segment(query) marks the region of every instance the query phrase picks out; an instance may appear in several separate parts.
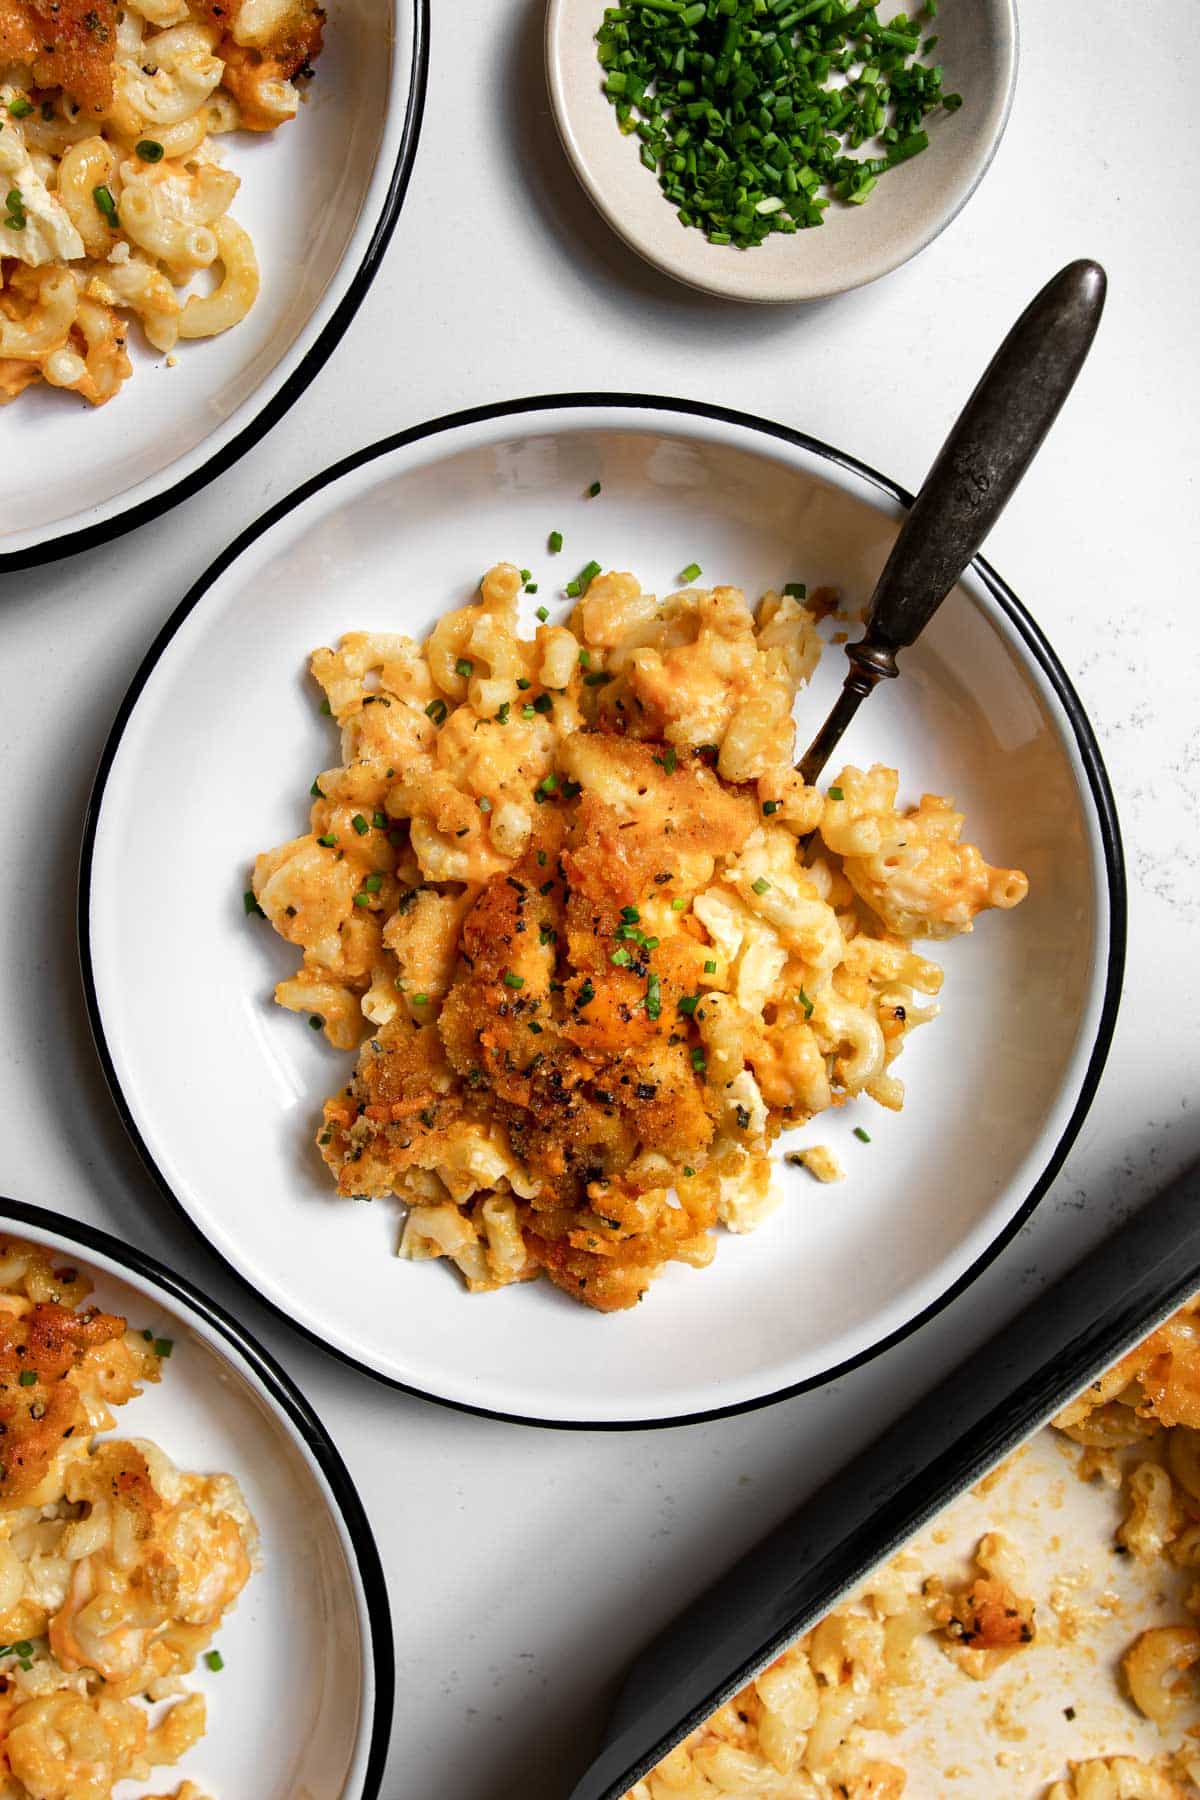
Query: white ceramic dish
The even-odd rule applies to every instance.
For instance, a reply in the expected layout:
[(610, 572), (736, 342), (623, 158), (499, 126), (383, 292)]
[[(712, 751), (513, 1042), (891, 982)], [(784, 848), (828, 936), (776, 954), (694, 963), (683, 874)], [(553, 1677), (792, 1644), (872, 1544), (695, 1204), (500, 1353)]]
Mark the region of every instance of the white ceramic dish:
[(952, 114), (938, 109), (925, 119), (931, 143), (925, 152), (885, 174), (866, 206), (831, 205), (820, 228), (770, 236), (763, 245), (747, 252), (710, 244), (698, 229), (684, 227), (660, 191), (656, 174), (640, 162), (638, 137), (620, 135), (597, 60), (595, 34), (604, 14), (604, 0), (549, 0), (546, 27), (547, 74), (553, 111), (566, 153), (586, 193), (614, 231), (651, 265), (690, 286), (731, 299), (770, 303), (814, 300), (865, 284), (893, 270), (932, 242), (964, 206), (988, 168), (1006, 128), (1016, 81), (1018, 34), (1015, 0), (948, 0), (931, 24), (914, 7), (913, 16), (939, 39), (934, 58), (945, 68), (944, 93), (962, 92), (965, 104)]
[[(207, 1692), (209, 1729), (175, 1774), (234, 1800), (252, 1790), (257, 1800), (372, 1800), (379, 1794), (390, 1731), (394, 1683), (392, 1632), (381, 1563), (358, 1495), (324, 1428), (282, 1370), (234, 1319), (152, 1259), (87, 1225), (66, 1221), (43, 1209), (0, 1198), (0, 1231), (34, 1241), (92, 1277), (97, 1302), (175, 1343), (161, 1381), (120, 1410), (114, 1436), (149, 1436), (182, 1468), (234, 1474), (262, 1532), (262, 1562), (217, 1635), (225, 1669), (188, 1678)], [(122, 1800), (170, 1785), (161, 1774), (149, 1784), (120, 1784)]]
[(222, 141), (229, 164), (243, 180), (233, 211), (255, 240), (264, 283), (257, 304), (243, 324), (215, 339), (180, 346), (174, 369), (134, 331), (129, 336), (135, 372), (122, 392), (97, 411), (72, 394), (38, 386), (0, 412), (0, 465), (4, 470), (5, 507), (0, 525), (0, 573), (100, 543), (168, 509), (228, 467), (279, 420), (327, 361), (370, 286), (399, 214), (414, 159), (427, 77), (429, 0), (330, 0), (325, 47), (312, 88), (296, 122), (262, 138), (246, 132)]
[[(821, 1188), (802, 1170), (783, 1168), (788, 1202), (752, 1236), (722, 1238), (714, 1266), (700, 1273), (674, 1264), (633, 1314), (590, 1314), (541, 1283), (473, 1299), (445, 1268), (397, 1263), (398, 1209), (336, 1201), (310, 1141), (322, 1101), (351, 1067), (270, 999), (295, 954), (241, 906), (253, 854), (307, 828), (308, 782), (336, 753), (306, 675), (308, 651), (354, 627), (426, 631), (445, 607), (464, 603), (488, 562), (506, 556), (533, 569), (555, 617), (564, 609), (560, 587), (588, 559), (631, 569), (662, 592), (688, 561), (755, 594), (785, 578), (839, 583), (851, 601), (865, 601), (894, 535), (899, 492), (860, 465), (798, 434), (694, 403), (618, 397), (555, 397), (480, 410), (408, 432), (314, 481), (231, 548), (168, 622), (127, 696), (103, 760), (87, 827), (81, 887), (82, 958), (97, 1042), (124, 1116), (161, 1183), (222, 1255), (296, 1326), (385, 1379), (461, 1405), (556, 1423), (649, 1424), (739, 1409), (829, 1377), (904, 1334), (968, 1282), (1014, 1231), (1048, 1183), (1084, 1115), (1110, 1038), (1124, 936), (1120, 854), (1108, 789), (1093, 739), (1065, 675), (1018, 602), (982, 563), (946, 603), (896, 682), (864, 708), (845, 746), (848, 761), (895, 760), (907, 793), (952, 792), (993, 860), (1026, 868), (1034, 892), (1017, 913), (985, 919), (971, 940), (934, 947), (948, 969), (944, 1013), (903, 1055), (909, 1101), (902, 1116), (850, 1108), (784, 1143), (831, 1142), (851, 1173), (844, 1186)], [(801, 724), (820, 718), (845, 666), (828, 652)], [(561, 559), (546, 554), (549, 529), (566, 536)], [(874, 1141), (865, 1147), (850, 1132), (863, 1119)]]

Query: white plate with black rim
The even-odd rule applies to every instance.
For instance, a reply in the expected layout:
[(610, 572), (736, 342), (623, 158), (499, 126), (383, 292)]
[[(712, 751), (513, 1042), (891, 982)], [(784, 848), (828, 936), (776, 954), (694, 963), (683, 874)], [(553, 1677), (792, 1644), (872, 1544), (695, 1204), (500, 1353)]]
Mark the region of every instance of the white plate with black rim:
[(226, 160), (243, 181), (232, 211), (254, 238), (262, 275), (260, 297), (244, 322), (217, 338), (181, 345), (172, 366), (131, 330), (132, 378), (106, 406), (94, 410), (76, 395), (40, 384), (0, 411), (0, 452), (5, 502), (0, 528), (0, 574), (97, 545), (169, 509), (229, 467), (277, 422), (322, 369), (358, 309), (383, 258), (401, 208), (414, 162), (427, 81), (430, 0), (327, 0), (326, 45), (297, 120), (266, 136), (243, 132), (222, 140)]
[[(392, 1630), (382, 1567), (366, 1515), (348, 1472), (321, 1422), (278, 1364), (231, 1315), (153, 1259), (95, 1228), (11, 1199), (0, 1198), (0, 1232), (47, 1247), (57, 1263), (69, 1263), (93, 1280), (95, 1302), (173, 1344), (161, 1381), (121, 1408), (114, 1435), (151, 1438), (183, 1469), (234, 1475), (260, 1528), (262, 1561), (219, 1630), (222, 1669), (188, 1678), (206, 1692), (208, 1731), (175, 1773), (233, 1800), (253, 1790), (256, 1800), (374, 1800), (380, 1793), (395, 1697)], [(123, 1783), (121, 1794), (147, 1791)]]
[[(851, 608), (867, 600), (908, 497), (859, 463), (797, 432), (698, 403), (637, 396), (556, 396), (479, 409), (402, 433), (311, 482), (236, 542), (183, 601), (151, 649), (122, 707), (102, 761), (87, 823), (81, 881), (81, 955), (94, 1032), (118, 1107), (161, 1187), (227, 1261), (297, 1328), (383, 1380), (465, 1407), (556, 1424), (629, 1425), (672, 1422), (736, 1411), (829, 1379), (907, 1334), (976, 1278), (1043, 1195), (1086, 1114), (1112, 1034), (1124, 952), (1124, 890), (1118, 830), (1096, 743), (1068, 678), (1028, 613), (990, 567), (979, 560), (848, 734), (845, 760), (897, 764), (904, 794), (952, 793), (992, 860), (1028, 871), (1032, 896), (1015, 912), (983, 919), (972, 937), (933, 947), (947, 971), (942, 1017), (912, 1039), (901, 1061), (909, 1095), (901, 1115), (850, 1106), (779, 1143), (830, 1143), (850, 1172), (845, 1184), (822, 1188), (803, 1169), (780, 1167), (786, 1201), (753, 1235), (723, 1238), (708, 1270), (671, 1265), (632, 1314), (592, 1314), (541, 1282), (473, 1298), (446, 1265), (398, 1262), (399, 1207), (337, 1201), (311, 1142), (322, 1102), (352, 1067), (270, 997), (295, 955), (241, 904), (253, 854), (307, 829), (308, 783), (337, 753), (306, 676), (308, 652), (353, 628), (425, 633), (446, 608), (465, 603), (487, 564), (504, 556), (533, 570), (554, 617), (566, 609), (561, 586), (586, 561), (635, 570), (649, 589), (668, 592), (686, 563), (754, 595), (789, 578), (838, 585)], [(831, 647), (802, 708), (801, 735), (822, 716), (845, 665)], [(163, 1006), (164, 985), (196, 982), (186, 1018)], [(559, 559), (546, 553), (551, 529), (567, 540)]]

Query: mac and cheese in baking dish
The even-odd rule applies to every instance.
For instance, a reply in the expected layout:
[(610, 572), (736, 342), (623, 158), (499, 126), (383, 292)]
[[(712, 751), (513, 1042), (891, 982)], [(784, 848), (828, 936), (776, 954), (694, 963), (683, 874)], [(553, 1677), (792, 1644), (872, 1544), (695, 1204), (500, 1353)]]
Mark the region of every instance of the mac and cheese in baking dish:
[[(714, 1800), (733, 1794), (767, 1800), (897, 1800), (906, 1793), (1001, 1791), (1040, 1800), (1193, 1800), (1200, 1791), (1200, 1716), (1195, 1679), (1200, 1653), (1200, 1387), (1200, 1301), (1195, 1299), (1057, 1416), (1056, 1430), (1082, 1447), (1076, 1472), (1110, 1490), (1117, 1503), (1117, 1527), (1109, 1544), (1064, 1543), (1054, 1480), (1047, 1483), (1050, 1518), (1040, 1523), (1043, 1546), (992, 1528), (977, 1541), (965, 1580), (949, 1582), (922, 1572), (934, 1543), (960, 1538), (964, 1501), (955, 1502), (932, 1534), (870, 1578), (860, 1593), (799, 1640), (638, 1783), (625, 1800)], [(1132, 1632), (1121, 1620), (1127, 1603), (1103, 1580), (1097, 1603), (1125, 1650), (1111, 1660), (1092, 1647), (1079, 1562), (1091, 1550), (1130, 1560), (1147, 1596), (1137, 1610), (1156, 1621)], [(956, 1765), (931, 1789), (933, 1747), (908, 1728), (928, 1705), (957, 1717)], [(970, 1700), (956, 1681), (988, 1682), (1009, 1661), (1029, 1660), (1030, 1650), (1043, 1664), (1005, 1698), (983, 1687), (974, 1711), (987, 1707), (978, 1731), (964, 1731)], [(1050, 1685), (1070, 1749), (1056, 1772), (1058, 1752), (1039, 1742), (1032, 1703)], [(1069, 1559), (1042, 1603), (1030, 1599), (1028, 1563), (1038, 1551)], [(1019, 1496), (1026, 1480), (1019, 1455), (983, 1481), (972, 1498), (992, 1507), (997, 1484), (1010, 1483)], [(980, 1749), (1007, 1777), (972, 1770), (970, 1756)], [(1111, 1689), (1100, 1726), (1100, 1707), (1072, 1704)], [(954, 1661), (956, 1673), (922, 1652), (933, 1644)], [(904, 1730), (913, 1763), (887, 1744)], [(1013, 1720), (1014, 1697), (1028, 1706), (1022, 1723)], [(1153, 1727), (1148, 1755), (1142, 1721)]]
[[(108, 1800), (116, 1782), (147, 1779), (155, 1767), (174, 1764), (205, 1732), (205, 1698), (183, 1684), (248, 1579), (257, 1556), (257, 1531), (233, 1477), (182, 1472), (148, 1439), (96, 1439), (115, 1424), (112, 1410), (138, 1396), (143, 1382), (157, 1382), (171, 1343), (127, 1328), (126, 1320), (83, 1305), (90, 1285), (74, 1268), (54, 1266), (37, 1246), (6, 1237), (0, 1240), (0, 1800)], [(174, 1800), (202, 1800), (198, 1789), (184, 1782)]]
[(794, 772), (793, 702), (821, 650), (813, 617), (794, 595), (767, 593), (754, 611), (734, 587), (648, 595), (630, 573), (596, 575), (566, 624), (543, 623), (529, 640), (517, 631), (522, 572), (502, 563), (485, 575), (476, 601), (442, 617), (423, 648), (405, 636), (353, 633), (311, 661), (342, 737), (341, 762), (314, 781), (310, 831), (258, 857), (248, 899), (302, 955), (302, 966), (275, 993), (343, 1051), (359, 1050), (356, 1073), (326, 1104), (316, 1142), (343, 1196), (405, 1200), (402, 1256), (452, 1259), (475, 1292), (546, 1274), (567, 1293), (602, 1311), (632, 1306), (667, 1262), (709, 1263), (717, 1224), (745, 1232), (777, 1205), (768, 1152), (779, 1131), (863, 1096), (898, 1110), (904, 1091), (893, 1065), (909, 1033), (934, 1015), (942, 971), (913, 944), (970, 930), (981, 910), (1019, 903), (1028, 884), (960, 840), (963, 819), (943, 797), (901, 807), (895, 770), (846, 768), (823, 794)]
[[(154, 350), (170, 354), (180, 341), (211, 337), (244, 320), (257, 296), (261, 279), (252, 239), (230, 214), (241, 182), (224, 164), (216, 139), (240, 128), (268, 132), (296, 116), (300, 97), (297, 82), (308, 77), (321, 48), (323, 13), (311, 0), (13, 0), (0, 0), (0, 404), (39, 382), (74, 391), (96, 406), (113, 397), (131, 373), (126, 319), (132, 313)], [(197, 276), (210, 280), (206, 291), (188, 291)]]

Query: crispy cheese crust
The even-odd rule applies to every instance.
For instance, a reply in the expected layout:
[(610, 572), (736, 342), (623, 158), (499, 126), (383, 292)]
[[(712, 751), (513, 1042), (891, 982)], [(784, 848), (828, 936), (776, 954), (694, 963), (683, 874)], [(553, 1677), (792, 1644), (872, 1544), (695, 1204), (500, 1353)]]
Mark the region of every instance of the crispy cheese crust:
[(204, 10), (216, 24), (227, 26), (216, 51), (225, 63), (224, 84), (238, 101), (242, 126), (253, 131), (271, 131), (278, 123), (278, 115), (263, 111), (258, 97), (262, 80), (284, 82), (311, 69), (322, 49), (325, 12), (310, 0), (296, 0), (277, 33), (264, 46), (244, 46), (236, 41), (235, 33), (242, 0), (234, 0), (232, 5), (222, 4), (220, 0), (205, 0)]
[[(172, 1764), (204, 1733), (205, 1701), (182, 1684), (250, 1575), (257, 1540), (254, 1523), (232, 1477), (182, 1472), (149, 1440), (95, 1440), (115, 1423), (112, 1410), (137, 1397), (144, 1382), (158, 1380), (168, 1346), (149, 1331), (129, 1332), (125, 1319), (84, 1304), (90, 1284), (75, 1268), (54, 1266), (42, 1250), (17, 1238), (0, 1238), (0, 1794), (7, 1800), (110, 1800), (115, 1783), (147, 1780), (155, 1766)], [(145, 1701), (172, 1701), (160, 1716), (149, 1713)]]
[(668, 1262), (705, 1266), (717, 1251), (713, 1227), (750, 1231), (783, 1199), (771, 1181), (770, 1145), (781, 1130), (862, 1095), (898, 1111), (904, 1087), (890, 1070), (909, 1032), (933, 1016), (942, 972), (910, 940), (968, 932), (980, 910), (1016, 905), (1027, 885), (1019, 871), (994, 869), (961, 836), (963, 816), (937, 796), (902, 812), (895, 770), (845, 768), (824, 796), (795, 772), (793, 701), (820, 654), (813, 619), (795, 596), (768, 592), (753, 610), (734, 587), (649, 595), (630, 573), (596, 574), (569, 620), (520, 636), (519, 610), (528, 572), (501, 562), (484, 574), (476, 599), (443, 615), (423, 646), (400, 634), (354, 632), (312, 655), (312, 670), (342, 733), (341, 762), (313, 782), (310, 831), (256, 857), (248, 899), (303, 958), (275, 996), (341, 1051), (359, 1051), (356, 1073), (326, 1105), (316, 1142), (344, 1197), (403, 1199), (402, 1257), (452, 1259), (474, 1293), (545, 1274), (570, 1296), (606, 1312), (634, 1305)]
[(115, 50), (117, 11), (115, 0), (0, 0), (0, 64), (27, 64), (39, 88), (63, 87), (86, 111), (102, 113), (112, 99), (112, 67)]

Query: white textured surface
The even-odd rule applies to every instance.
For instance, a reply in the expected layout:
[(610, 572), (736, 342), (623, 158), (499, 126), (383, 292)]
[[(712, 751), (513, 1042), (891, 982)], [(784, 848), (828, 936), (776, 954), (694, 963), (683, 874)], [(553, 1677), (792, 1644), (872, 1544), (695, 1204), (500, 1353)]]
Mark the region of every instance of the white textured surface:
[[(321, 380), (266, 442), (218, 484), (135, 538), (43, 571), (0, 580), (0, 765), (5, 772), (0, 949), (0, 1190), (97, 1221), (156, 1252), (236, 1306), (306, 1388), (351, 1464), (380, 1538), (396, 1616), (400, 1685), (388, 1800), (442, 1793), (460, 1800), (559, 1800), (601, 1714), (605, 1690), (646, 1635), (928, 1380), (930, 1367), (961, 1353), (1200, 1148), (1197, 816), (1200, 812), (1195, 566), (1200, 543), (1195, 421), (1200, 399), (1193, 321), (1200, 256), (1187, 203), (1200, 175), (1200, 141), (1188, 109), (1200, 62), (1172, 0), (1146, 0), (1135, 41), (1117, 47), (1080, 0), (1027, 7), (1015, 115), (994, 167), (968, 209), (923, 256), (879, 285), (805, 311), (750, 311), (696, 297), (653, 276), (600, 224), (563, 163), (543, 99), (540, 0), (435, 0), (433, 84), (413, 186), (383, 276)], [(1059, 264), (1086, 253), (1108, 265), (1112, 293), (1094, 357), (1029, 481), (994, 534), (988, 551), (1063, 654), (1098, 728), (1123, 817), (1132, 886), (1128, 997), (1092, 1119), (1032, 1225), (968, 1297), (898, 1352), (828, 1390), (740, 1420), (647, 1436), (553, 1435), (457, 1415), (374, 1388), (296, 1341), (256, 1310), (156, 1202), (107, 1099), (87, 1034), (74, 955), (73, 898), (81, 818), (101, 742), (146, 645), (187, 585), (234, 532), (332, 458), (419, 418), (523, 392), (599, 387), (669, 391), (775, 413), (915, 486), (959, 402), (1020, 306)], [(1170, 177), (1155, 179), (1114, 127), (1172, 119)], [(204, 999), (202, 984), (162, 971), (164, 1047)], [(0, 420), (0, 473), (18, 446), (15, 410)], [(188, 807), (181, 793), (178, 820), (160, 819), (164, 857)]]

